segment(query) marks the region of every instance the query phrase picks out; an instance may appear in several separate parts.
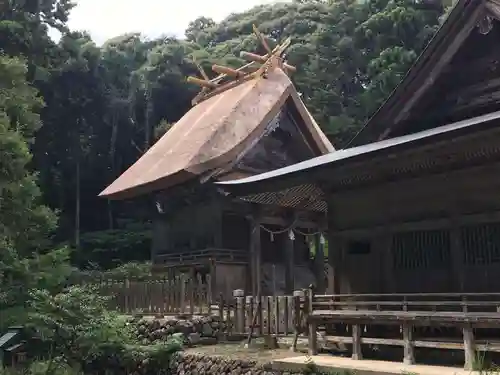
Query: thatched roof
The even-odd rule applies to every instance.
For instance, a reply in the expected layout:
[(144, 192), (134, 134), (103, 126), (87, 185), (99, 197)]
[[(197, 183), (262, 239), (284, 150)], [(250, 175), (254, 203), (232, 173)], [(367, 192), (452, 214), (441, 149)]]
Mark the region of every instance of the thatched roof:
[[(215, 65), (211, 68), (222, 73), (211, 81), (201, 67), (198, 67), (204, 79), (189, 77), (188, 81), (201, 85), (203, 89), (193, 102), (195, 106), (188, 112), (155, 144), (135, 163), (102, 192), (100, 196), (115, 199), (128, 198), (168, 188), (196, 177), (214, 177), (230, 170), (236, 160), (240, 160), (265, 134), (269, 123), (275, 118), (286, 103), (292, 103), (300, 119), (297, 126), (304, 139), (316, 156), (331, 152), (334, 148), (315, 122), (302, 101), (285, 71), (289, 72), (294, 71), (295, 67), (288, 65), (281, 56), (290, 43), (289, 39), (271, 51), (256, 28), (255, 33), (269, 53), (265, 57), (246, 52), (242, 54), (252, 62), (236, 70)], [(255, 64), (261, 64), (256, 71), (247, 73), (246, 69), (255, 67)], [(234, 80), (227, 81), (230, 76)]]
[(264, 132), (268, 122), (275, 116), (288, 98), (292, 99), (303, 119), (306, 126), (302, 131), (307, 131), (321, 153), (328, 153), (335, 149), (314, 121), (301, 100), (288, 76), (278, 66), (268, 74), (266, 78), (258, 77), (208, 99), (195, 106), (188, 112), (134, 164), (102, 192), (100, 196), (115, 199), (127, 198), (167, 188), (228, 164), (237, 157)]

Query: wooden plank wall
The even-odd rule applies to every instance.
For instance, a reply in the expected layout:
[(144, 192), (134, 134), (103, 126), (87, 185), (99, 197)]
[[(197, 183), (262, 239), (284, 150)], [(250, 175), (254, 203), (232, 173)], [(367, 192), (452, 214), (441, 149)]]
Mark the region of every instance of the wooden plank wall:
[[(500, 282), (494, 275), (500, 273), (500, 229), (495, 228), (500, 225), (500, 163), (410, 179), (336, 193), (330, 199), (331, 212), (335, 212), (335, 235), (343, 269), (339, 292), (344, 293), (486, 292), (498, 290)], [(352, 254), (349, 250), (349, 243), (359, 240), (369, 242), (372, 250), (366, 254)]]

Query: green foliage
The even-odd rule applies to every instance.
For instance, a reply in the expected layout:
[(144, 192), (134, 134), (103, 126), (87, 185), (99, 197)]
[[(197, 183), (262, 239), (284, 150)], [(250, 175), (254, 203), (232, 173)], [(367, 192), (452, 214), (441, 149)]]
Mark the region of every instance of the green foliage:
[(21, 59), (0, 56), (0, 254), (12, 245), (19, 253), (24, 253), (33, 248), (40, 249), (46, 244), (45, 236), (55, 227), (55, 217), (47, 207), (40, 204), (41, 193), (37, 185), (36, 175), (28, 170), (28, 166), (31, 161), (31, 156), (29, 145), (35, 132), (39, 127), (40, 123), (37, 111), (42, 107), (43, 103), (37, 96), (37, 91), (26, 82), (27, 67)]
[(0, 252), (0, 331), (11, 325), (25, 324), (29, 321), (29, 317), (31, 312), (30, 305), (33, 300), (33, 291), (41, 290), (50, 293), (58, 293), (64, 288), (67, 278), (72, 274), (73, 270), (69, 263), (69, 252), (66, 248), (50, 251), (43, 254), (37, 254), (27, 257), (22, 257), (10, 247)]
[[(94, 268), (107, 270), (138, 261), (143, 262), (148, 261), (150, 256), (151, 229), (149, 224), (138, 224), (132, 223), (120, 228), (94, 232), (88, 232), (82, 235), (79, 250), (74, 252), (73, 262), (81, 268)], [(137, 267), (131, 266), (130, 271)]]
[(96, 375), (112, 373), (114, 374), (118, 373), (144, 375), (156, 374), (165, 375), (171, 374), (170, 364), (172, 356), (182, 348), (180, 342), (171, 339), (169, 342), (161, 345), (139, 346), (135, 345), (120, 345), (104, 344), (100, 347), (100, 351), (96, 351), (90, 356), (81, 361), (80, 365), (70, 365), (59, 360), (38, 361), (31, 363), (27, 368), (4, 368), (0, 367), (0, 375)]
[(46, 347), (50, 347), (52, 352), (61, 356), (71, 365), (77, 364), (101, 351), (101, 345), (128, 345), (133, 344), (133, 330), (127, 323), (126, 318), (108, 311), (106, 298), (99, 295), (97, 289), (94, 290), (91, 286), (73, 286), (55, 294), (51, 293), (47, 290), (36, 289), (30, 291), (31, 301), (29, 305), (29, 324), (37, 331)]
[(151, 279), (153, 275), (151, 271), (151, 262), (128, 262), (117, 267), (106, 270), (93, 269), (87, 270), (80, 270), (73, 272), (72, 277), (76, 280), (118, 280), (122, 281), (126, 279), (143, 280)]

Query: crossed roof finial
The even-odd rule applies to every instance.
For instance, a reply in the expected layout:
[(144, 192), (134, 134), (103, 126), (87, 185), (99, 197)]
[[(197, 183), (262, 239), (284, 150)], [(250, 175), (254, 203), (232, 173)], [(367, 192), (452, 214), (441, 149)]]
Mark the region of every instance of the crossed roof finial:
[(267, 53), (263, 56), (245, 51), (240, 52), (240, 57), (248, 61), (248, 63), (237, 69), (215, 64), (211, 67), (212, 71), (219, 74), (216, 78), (210, 79), (204, 70), (202, 66), (195, 61), (194, 62), (201, 74), (202, 78), (194, 77), (191, 76), (187, 78), (188, 82), (196, 84), (203, 88), (193, 100), (191, 104), (195, 105), (215, 95), (235, 87), (239, 84), (259, 76), (263, 76), (270, 67), (277, 64), (286, 72), (289, 74), (296, 71), (295, 67), (286, 63), (283, 58), (284, 53), (291, 43), (291, 39), (289, 38), (271, 50), (265, 38), (254, 24), (253, 29), (254, 33)]

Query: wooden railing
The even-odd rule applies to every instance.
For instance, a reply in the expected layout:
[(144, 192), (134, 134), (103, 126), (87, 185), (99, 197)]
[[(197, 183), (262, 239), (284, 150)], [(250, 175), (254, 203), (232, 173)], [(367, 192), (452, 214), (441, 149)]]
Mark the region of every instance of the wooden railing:
[[(347, 295), (314, 295), (312, 288), (308, 293), (308, 314), (309, 352), (313, 355), (318, 353), (317, 331), (320, 326), (327, 330), (327, 339), (334, 342), (352, 344), (352, 359), (363, 359), (361, 344), (400, 346), (404, 348), (404, 363), (415, 364), (414, 347), (463, 350), (465, 355), (465, 369), (471, 369), (477, 351), (487, 351), (500, 352), (500, 342), (493, 339), (498, 336), (500, 325), (500, 293), (480, 294), (373, 294)], [(487, 329), (476, 337), (477, 331)], [(349, 336), (341, 335), (347, 331)], [(333, 330), (334, 335), (328, 335)]]
[(110, 297), (110, 307), (124, 314), (134, 314), (138, 313), (149, 314), (163, 314), (196, 313), (201, 314), (211, 312), (211, 282), (209, 274), (204, 281), (200, 276), (191, 279), (188, 275), (179, 274), (168, 277), (155, 277), (143, 279), (132, 279), (134, 278), (101, 280), (95, 281), (86, 280), (82, 283), (94, 285), (102, 295)]
[(155, 260), (155, 264), (162, 265), (192, 265), (205, 264), (211, 260), (217, 262), (237, 264), (245, 264), (248, 260), (247, 252), (242, 250), (237, 250), (214, 248), (206, 248), (208, 249), (196, 250), (187, 250), (179, 252), (156, 255)]

